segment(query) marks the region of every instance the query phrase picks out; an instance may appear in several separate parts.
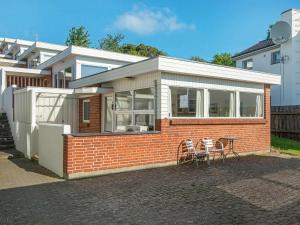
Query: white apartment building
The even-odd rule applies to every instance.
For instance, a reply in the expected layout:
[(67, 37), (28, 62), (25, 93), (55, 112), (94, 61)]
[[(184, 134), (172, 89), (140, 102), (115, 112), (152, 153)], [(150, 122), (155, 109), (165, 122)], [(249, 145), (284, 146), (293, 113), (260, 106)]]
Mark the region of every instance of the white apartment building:
[(280, 86), (275, 86), (271, 88), (271, 97), (273, 106), (290, 105), (300, 105), (300, 9), (290, 9), (282, 13), (280, 20), (288, 23), (291, 28), (291, 38), (286, 42), (280, 45), (275, 45), (271, 39), (263, 40), (233, 56), (233, 60), (236, 61), (236, 66), (240, 68), (272, 73), (281, 75), (281, 79), (282, 81)]

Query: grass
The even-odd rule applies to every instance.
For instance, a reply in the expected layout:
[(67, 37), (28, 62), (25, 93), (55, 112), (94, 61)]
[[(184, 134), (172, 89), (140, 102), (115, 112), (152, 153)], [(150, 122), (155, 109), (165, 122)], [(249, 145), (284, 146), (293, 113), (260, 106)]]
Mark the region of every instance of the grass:
[(271, 141), (272, 147), (276, 150), (277, 150), (282, 153), (296, 156), (300, 156), (300, 142), (292, 140), (291, 139), (274, 136), (272, 135)]

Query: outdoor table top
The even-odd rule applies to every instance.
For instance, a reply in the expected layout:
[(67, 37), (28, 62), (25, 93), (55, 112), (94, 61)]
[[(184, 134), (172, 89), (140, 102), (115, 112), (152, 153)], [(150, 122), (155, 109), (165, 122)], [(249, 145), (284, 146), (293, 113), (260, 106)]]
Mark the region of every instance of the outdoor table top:
[(226, 137), (222, 137), (221, 139), (232, 140), (238, 140), (241, 138), (234, 136), (224, 136)]

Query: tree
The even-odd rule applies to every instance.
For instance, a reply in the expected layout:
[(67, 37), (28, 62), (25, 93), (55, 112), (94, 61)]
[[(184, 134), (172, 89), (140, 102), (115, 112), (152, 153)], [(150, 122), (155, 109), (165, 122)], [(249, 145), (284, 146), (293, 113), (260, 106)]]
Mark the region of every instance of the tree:
[(84, 26), (79, 26), (81, 27), (74, 27), (69, 31), (69, 35), (65, 43), (66, 45), (71, 46), (69, 45), (74, 45), (84, 47), (89, 47), (90, 43), (89, 34), (87, 30), (86, 30)]
[(232, 59), (232, 57), (230, 53), (222, 53), (214, 55), (212, 62), (213, 63), (215, 64), (228, 66), (235, 67), (235, 63)]
[(192, 56), (191, 55), (190, 60), (200, 62), (208, 62), (202, 58), (198, 56)]
[(107, 34), (105, 38), (101, 39), (101, 42), (99, 39), (99, 48), (103, 49), (104, 50), (108, 50), (116, 52), (121, 52), (121, 44), (122, 40), (126, 37), (123, 34), (119, 33), (114, 35), (108, 34)]
[(147, 45), (143, 44), (142, 43), (137, 45), (128, 43), (127, 44), (123, 44), (121, 43), (125, 37), (124, 35), (119, 33), (120, 34), (110, 35), (112, 34), (107, 34), (105, 38), (101, 39), (99, 42), (99, 48), (101, 49), (124, 53), (134, 55), (149, 57), (154, 57), (160, 55), (167, 55), (166, 53), (152, 46)]

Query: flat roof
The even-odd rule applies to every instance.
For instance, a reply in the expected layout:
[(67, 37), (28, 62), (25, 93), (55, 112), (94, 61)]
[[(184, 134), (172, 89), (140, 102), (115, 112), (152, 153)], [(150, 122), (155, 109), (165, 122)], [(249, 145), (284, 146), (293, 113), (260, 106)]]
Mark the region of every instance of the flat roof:
[(42, 49), (47, 50), (60, 52), (65, 50), (68, 47), (66, 46), (60, 45), (47, 43), (43, 42), (34, 42), (30, 47), (19, 56), (20, 61), (21, 60), (25, 58), (37, 49)]
[(65, 49), (65, 50), (39, 65), (38, 66), (39, 69), (45, 69), (58, 62), (70, 56), (70, 55), (83, 56), (94, 58), (98, 58), (105, 59), (120, 61), (125, 62), (136, 62), (141, 61), (147, 59), (147, 57), (136, 56), (127, 54), (113, 52), (100, 49), (87, 48), (75, 46), (70, 46)]
[(162, 56), (148, 59), (139, 62), (120, 67), (83, 78), (70, 82), (70, 88), (76, 88), (94, 85), (100, 83), (108, 82), (119, 79), (128, 77), (132, 77), (140, 75), (146, 73), (158, 71), (172, 73), (177, 74), (197, 76), (203, 77), (210, 78), (240, 81), (246, 82), (266, 84), (280, 84), (281, 80), (279, 75), (274, 74), (248, 70), (237, 68), (217, 65), (213, 64), (198, 62), (187, 60), (168, 57)]

